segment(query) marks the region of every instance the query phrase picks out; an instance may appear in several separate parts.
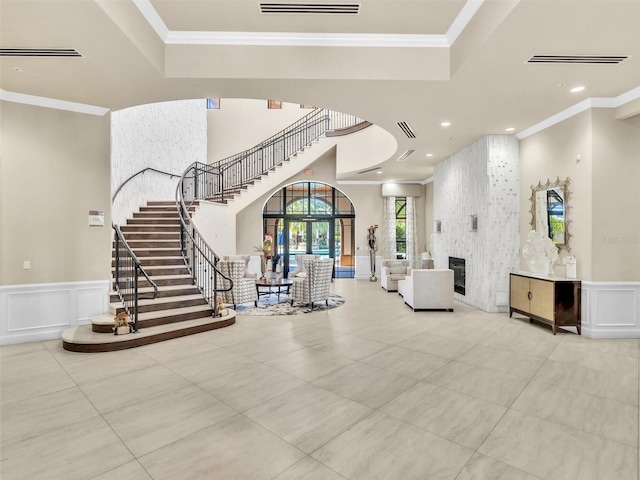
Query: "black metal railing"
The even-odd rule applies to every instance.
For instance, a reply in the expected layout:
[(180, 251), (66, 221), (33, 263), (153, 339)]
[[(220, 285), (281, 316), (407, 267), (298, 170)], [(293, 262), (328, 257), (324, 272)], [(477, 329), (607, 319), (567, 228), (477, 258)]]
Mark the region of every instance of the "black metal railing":
[[(233, 281), (222, 273), (217, 267), (219, 257), (207, 243), (194, 224), (191, 218), (190, 209), (198, 195), (198, 183), (201, 176), (200, 169), (200, 163), (194, 163), (185, 171), (178, 184), (176, 191), (176, 202), (180, 220), (180, 246), (183, 258), (193, 280), (194, 285), (196, 285), (211, 307), (216, 312), (218, 296), (219, 292), (230, 291), (233, 287)], [(187, 195), (183, 192), (193, 193)]]
[(215, 201), (223, 202), (230, 193), (235, 193), (302, 150), (327, 132), (338, 130), (354, 126), (365, 121), (355, 116), (324, 109), (316, 109), (286, 128), (252, 148), (208, 165), (200, 163), (193, 166), (194, 183), (192, 190), (184, 193), (191, 196), (195, 199), (209, 199)]
[[(157, 297), (158, 291), (157, 285), (151, 280), (138, 259), (129, 246), (124, 237), (118, 225), (113, 225), (114, 233), (115, 264), (114, 281), (114, 287), (130, 319), (134, 332), (138, 332), (138, 303), (139, 299), (153, 299)], [(153, 288), (153, 292), (148, 295), (139, 295), (139, 277), (142, 277), (148, 282), (149, 286)]]

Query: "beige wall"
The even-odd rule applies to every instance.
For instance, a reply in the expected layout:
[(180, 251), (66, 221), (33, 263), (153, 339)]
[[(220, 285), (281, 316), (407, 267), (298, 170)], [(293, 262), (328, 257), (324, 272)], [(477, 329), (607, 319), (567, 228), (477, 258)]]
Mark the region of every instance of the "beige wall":
[(283, 109), (267, 109), (267, 100), (239, 99), (228, 99), (222, 98), (220, 110), (207, 110), (207, 150), (208, 164), (243, 151), (252, 147), (292, 124), (314, 110), (300, 108), (299, 104), (283, 103)]
[[(111, 236), (110, 224), (109, 116), (95, 116), (0, 101), (1, 117), (1, 209), (0, 213), (1, 247), (0, 283), (5, 285), (76, 281), (103, 280), (110, 278)], [(88, 210), (104, 211), (106, 225), (102, 227), (88, 227)], [(31, 261), (31, 269), (23, 270), (23, 261)]]
[[(570, 240), (571, 254), (577, 257), (578, 277), (584, 280), (592, 280), (593, 276), (591, 259), (592, 253), (592, 203), (593, 199), (592, 184), (593, 159), (592, 154), (592, 111), (587, 111), (522, 140), (520, 144), (520, 248), (524, 245), (530, 230), (531, 186), (551, 180), (570, 178), (568, 209), (567, 218), (570, 222), (567, 228), (572, 236)], [(521, 269), (526, 270), (525, 265), (521, 262)]]
[(521, 245), (526, 239), (526, 235), (530, 228), (530, 185), (535, 185), (538, 181), (571, 178), (568, 218), (571, 222), (569, 226), (571, 253), (577, 257), (579, 279), (593, 281), (640, 281), (640, 195), (637, 188), (640, 183), (640, 115), (624, 120), (615, 120), (615, 110), (597, 108), (584, 112), (521, 141), (521, 219), (520, 223)]
[(593, 109), (593, 220), (592, 279), (599, 281), (640, 281), (640, 115), (624, 120), (614, 120), (615, 109)]

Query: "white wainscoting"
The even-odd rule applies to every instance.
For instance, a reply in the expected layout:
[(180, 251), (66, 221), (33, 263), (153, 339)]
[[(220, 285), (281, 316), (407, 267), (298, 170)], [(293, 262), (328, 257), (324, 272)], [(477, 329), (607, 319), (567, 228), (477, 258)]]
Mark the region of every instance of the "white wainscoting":
[[(370, 280), (371, 276), (371, 270), (370, 255), (365, 255), (367, 256), (361, 255), (363, 256), (355, 256), (355, 280)], [(382, 256), (376, 256), (375, 264), (376, 266), (376, 276), (379, 281), (381, 269), (381, 264)]]
[(0, 345), (57, 339), (64, 330), (73, 326), (90, 322), (91, 317), (108, 311), (108, 296), (110, 283), (107, 279), (103, 281), (94, 281), (42, 284), (0, 286)]
[(591, 338), (640, 338), (640, 282), (592, 282), (582, 281), (582, 334)]

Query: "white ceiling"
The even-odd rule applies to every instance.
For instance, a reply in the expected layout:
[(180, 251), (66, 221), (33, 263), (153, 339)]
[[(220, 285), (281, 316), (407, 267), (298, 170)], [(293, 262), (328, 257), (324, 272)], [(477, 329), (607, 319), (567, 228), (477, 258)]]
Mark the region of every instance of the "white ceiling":
[[(603, 97), (616, 100), (594, 102), (615, 107), (628, 97), (618, 97), (640, 86), (640, 0), (361, 0), (359, 15), (260, 15), (257, 0), (0, 0), (0, 43), (3, 48), (76, 48), (83, 58), (0, 57), (0, 87), (4, 94), (26, 94), (103, 107), (113, 110), (150, 102), (189, 98), (269, 98), (325, 107), (358, 115), (390, 131), (398, 141), (398, 153), (381, 164), (384, 174), (346, 175), (341, 179), (362, 180), (424, 180), (432, 175), (432, 166), (486, 134), (505, 134), (505, 127), (515, 127), (514, 135), (584, 100)], [(558, 55), (626, 55), (630, 58), (618, 65), (526, 64), (533, 54)], [(408, 140), (395, 123), (406, 120), (418, 136)], [(410, 148), (416, 152), (401, 164), (394, 159)], [(583, 93), (569, 93), (569, 87), (585, 85)], [(640, 97), (639, 89), (627, 95), (631, 99)], [(440, 127), (442, 121), (451, 121), (451, 127)]]

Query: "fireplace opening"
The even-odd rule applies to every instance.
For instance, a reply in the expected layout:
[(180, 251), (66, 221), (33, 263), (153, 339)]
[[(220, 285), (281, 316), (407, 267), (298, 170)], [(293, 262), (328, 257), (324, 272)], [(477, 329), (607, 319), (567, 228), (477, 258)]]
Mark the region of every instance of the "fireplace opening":
[(465, 259), (453, 257), (449, 257), (449, 269), (453, 270), (454, 274), (454, 292), (459, 293), (457, 294), (465, 295)]

